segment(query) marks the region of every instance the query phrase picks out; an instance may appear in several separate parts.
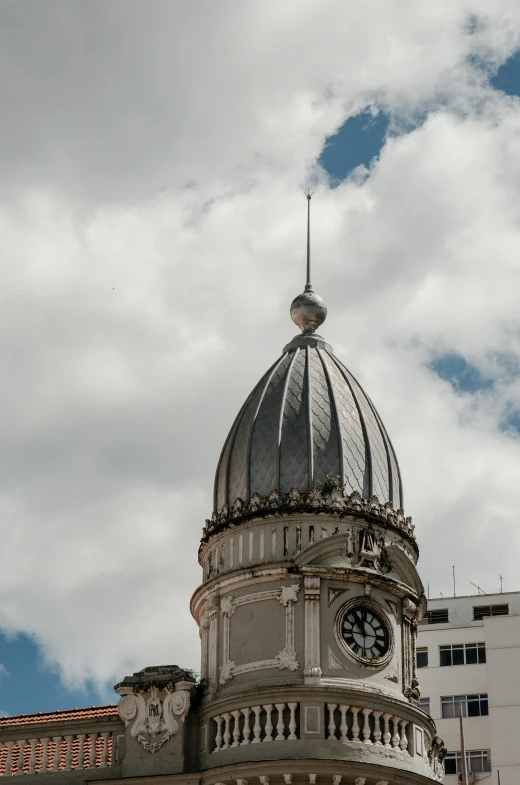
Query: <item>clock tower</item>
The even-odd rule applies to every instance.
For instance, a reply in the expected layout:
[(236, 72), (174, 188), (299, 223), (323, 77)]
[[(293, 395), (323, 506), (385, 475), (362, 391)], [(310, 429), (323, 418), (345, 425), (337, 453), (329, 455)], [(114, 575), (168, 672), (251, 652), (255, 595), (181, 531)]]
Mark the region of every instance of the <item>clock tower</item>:
[(199, 555), (204, 580), (192, 597), (191, 610), (200, 628), (202, 693), (198, 713), (197, 767), (207, 782), (281, 784), (403, 785), (442, 781), (444, 749), (431, 718), (420, 708), (420, 692), (415, 669), (416, 628), (427, 603), (417, 569), (418, 549), (411, 519), (404, 516), (402, 482), (395, 450), (374, 404), (325, 340), (315, 332), (328, 313), (323, 302), (312, 290), (309, 257), (306, 290), (292, 302), (291, 316), (303, 333), (289, 342), (246, 399), (223, 446), (215, 475), (213, 516), (205, 524)]

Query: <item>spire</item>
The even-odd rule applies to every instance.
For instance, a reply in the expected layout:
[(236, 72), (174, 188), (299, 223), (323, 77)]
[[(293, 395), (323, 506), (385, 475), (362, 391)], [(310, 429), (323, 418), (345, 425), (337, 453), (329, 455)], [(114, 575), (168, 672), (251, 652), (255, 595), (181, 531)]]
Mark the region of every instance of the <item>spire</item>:
[(315, 294), (311, 282), (310, 253), (310, 202), (313, 194), (309, 190), (305, 193), (307, 201), (307, 247), (306, 270), (306, 283), (303, 294), (297, 296), (293, 301), (290, 308), (290, 314), (292, 319), (300, 328), (304, 335), (314, 334), (317, 328), (324, 322), (327, 315), (327, 309), (321, 297)]
[(312, 291), (311, 277), (310, 268), (310, 202), (312, 195), (309, 190), (306, 192), (307, 204), (307, 275), (305, 291)]

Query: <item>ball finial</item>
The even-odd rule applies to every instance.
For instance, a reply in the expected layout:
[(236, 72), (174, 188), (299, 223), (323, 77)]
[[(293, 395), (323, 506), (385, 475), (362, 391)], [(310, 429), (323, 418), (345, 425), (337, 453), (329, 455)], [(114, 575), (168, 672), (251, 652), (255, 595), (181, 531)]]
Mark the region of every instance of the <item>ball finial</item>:
[(325, 321), (327, 314), (327, 308), (322, 298), (313, 291), (311, 284), (307, 284), (303, 293), (297, 296), (291, 304), (290, 310), (290, 314), (293, 321), (302, 331), (303, 335), (312, 334)]

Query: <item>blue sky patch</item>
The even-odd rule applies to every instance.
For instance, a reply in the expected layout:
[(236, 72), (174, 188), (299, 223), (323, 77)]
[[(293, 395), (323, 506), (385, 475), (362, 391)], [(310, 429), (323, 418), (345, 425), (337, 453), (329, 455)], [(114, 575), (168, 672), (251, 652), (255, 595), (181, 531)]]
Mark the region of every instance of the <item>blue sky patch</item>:
[(502, 91), (508, 95), (513, 96), (520, 96), (520, 51), (517, 51), (514, 55), (509, 58), (498, 70), (496, 74), (490, 79), (490, 83), (493, 88)]
[(330, 176), (332, 186), (336, 186), (343, 180), (357, 167), (362, 165), (368, 168), (373, 159), (377, 157), (385, 143), (390, 121), (390, 116), (381, 111), (374, 116), (371, 111), (367, 110), (347, 120), (334, 135), (327, 138), (318, 162)]
[(21, 634), (12, 639), (0, 634), (0, 663), (4, 666), (0, 671), (0, 712), (4, 715), (28, 714), (111, 703), (116, 703), (116, 695), (101, 696), (91, 688), (68, 690), (61, 682), (57, 672), (43, 665), (41, 649), (30, 636)]
[(455, 353), (444, 355), (435, 359), (430, 364), (431, 369), (441, 378), (447, 381), (458, 391), (472, 393), (492, 387), (493, 381), (481, 375), (480, 371), (476, 367), (469, 364), (462, 355)]

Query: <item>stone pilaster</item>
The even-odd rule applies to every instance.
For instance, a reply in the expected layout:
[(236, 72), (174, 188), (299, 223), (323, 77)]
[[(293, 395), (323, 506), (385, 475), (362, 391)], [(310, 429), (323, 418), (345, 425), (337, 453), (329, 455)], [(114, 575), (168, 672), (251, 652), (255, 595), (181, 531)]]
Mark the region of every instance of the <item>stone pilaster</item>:
[(305, 660), (304, 675), (306, 683), (312, 683), (320, 679), (322, 672), (320, 662), (320, 577), (312, 575), (304, 577), (305, 619)]

